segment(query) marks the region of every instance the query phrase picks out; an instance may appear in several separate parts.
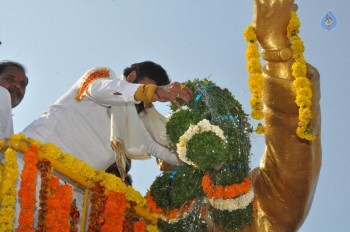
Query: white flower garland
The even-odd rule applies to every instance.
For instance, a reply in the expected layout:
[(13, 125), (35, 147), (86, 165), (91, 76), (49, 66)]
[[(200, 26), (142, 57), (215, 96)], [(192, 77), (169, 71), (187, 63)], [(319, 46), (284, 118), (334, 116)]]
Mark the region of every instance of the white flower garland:
[(224, 141), (226, 140), (226, 139), (222, 130), (217, 126), (211, 124), (209, 120), (205, 119), (204, 119), (198, 123), (196, 124), (198, 125), (190, 125), (190, 126), (186, 132), (179, 138), (179, 142), (177, 144), (177, 152), (179, 156), (180, 159), (184, 162), (195, 167), (197, 167), (194, 163), (187, 159), (186, 155), (187, 149), (187, 144), (190, 139), (196, 134), (202, 133), (204, 132), (211, 131), (213, 132)]
[(176, 111), (166, 116), (167, 120), (170, 120), (171, 118), (174, 114), (184, 110), (192, 111), (191, 110), (188, 106), (181, 106), (181, 108), (176, 109)]
[(243, 209), (247, 207), (254, 199), (254, 192), (252, 188), (251, 188), (248, 193), (245, 194), (240, 196), (233, 199), (215, 199), (207, 198), (211, 205), (215, 208), (221, 210), (227, 210), (231, 212), (238, 209)]

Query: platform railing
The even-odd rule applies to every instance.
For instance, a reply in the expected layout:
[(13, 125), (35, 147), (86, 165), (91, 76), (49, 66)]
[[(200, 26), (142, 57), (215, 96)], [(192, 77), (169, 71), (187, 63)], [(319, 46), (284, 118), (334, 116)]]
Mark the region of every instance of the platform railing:
[[(8, 182), (11, 178), (6, 168), (10, 165), (6, 161), (6, 154), (12, 151), (16, 153), (16, 158), (23, 158), (23, 167), (22, 173), (25, 169), (26, 161), (25, 157), (31, 155), (37, 158), (31, 158), (37, 162), (45, 161), (49, 163), (51, 168), (50, 175), (58, 177), (63, 184), (70, 184), (72, 191), (76, 188), (83, 189), (82, 198), (82, 206), (79, 213), (80, 217), (78, 226), (80, 231), (88, 231), (90, 213), (94, 207), (91, 198), (93, 192), (96, 185), (103, 189), (103, 193), (107, 198), (114, 193), (118, 193), (125, 196), (125, 204), (129, 219), (134, 216), (138, 219), (133, 221), (142, 221), (144, 224), (145, 231), (157, 231), (156, 223), (158, 219), (158, 215), (153, 213), (148, 209), (146, 200), (138, 191), (127, 185), (119, 178), (112, 174), (107, 173), (103, 171), (94, 169), (89, 165), (76, 158), (72, 155), (62, 153), (60, 149), (53, 144), (42, 144), (38, 141), (26, 137), (22, 134), (16, 134), (9, 138), (0, 140), (0, 151), (3, 155), (3, 161), (0, 165), (0, 192), (1, 196), (0, 207), (0, 231), (7, 231), (6, 228), (21, 228), (23, 220), (14, 217), (21, 217), (20, 212), (15, 212), (13, 218), (9, 218), (9, 214), (5, 214), (9, 209), (18, 210), (20, 203), (20, 193), (26, 197), (31, 197), (24, 195), (31, 193), (21, 191), (22, 185), (17, 185), (17, 192), (13, 192)], [(32, 223), (32, 227), (39, 226), (45, 226), (45, 218), (36, 218)], [(121, 215), (113, 215), (117, 218), (125, 220), (125, 211), (119, 211)], [(11, 197), (16, 200), (16, 205), (11, 200), (12, 205), (5, 201), (4, 198)], [(38, 212), (43, 199), (36, 199), (39, 204), (35, 204)], [(36, 186), (36, 192), (36, 197), (40, 191), (40, 186)], [(23, 179), (19, 170), (17, 179)], [(57, 190), (47, 189), (48, 192), (54, 192)], [(69, 225), (72, 221), (67, 221), (68, 227), (73, 225)], [(38, 175), (39, 180), (42, 175)], [(25, 208), (22, 203), (21, 208)], [(51, 212), (46, 212), (47, 216)], [(108, 220), (103, 218), (101, 214), (102, 220)], [(36, 215), (41, 213), (35, 212)]]

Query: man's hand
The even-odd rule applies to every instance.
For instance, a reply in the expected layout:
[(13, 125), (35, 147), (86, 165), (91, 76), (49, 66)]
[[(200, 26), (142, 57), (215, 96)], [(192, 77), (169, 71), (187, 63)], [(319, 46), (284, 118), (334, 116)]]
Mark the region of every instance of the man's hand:
[(253, 24), (258, 40), (264, 49), (281, 49), (289, 46), (289, 42), (287, 36), (287, 26), (290, 18), (290, 14), (293, 8), (294, 0), (255, 0), (254, 7), (254, 15)]
[(154, 95), (154, 100), (156, 101), (167, 102), (169, 101), (173, 103), (176, 107), (181, 108), (181, 104), (176, 100), (181, 99), (187, 103), (190, 101), (193, 93), (193, 91), (184, 84), (182, 84), (178, 82), (175, 82), (164, 86), (158, 86)]

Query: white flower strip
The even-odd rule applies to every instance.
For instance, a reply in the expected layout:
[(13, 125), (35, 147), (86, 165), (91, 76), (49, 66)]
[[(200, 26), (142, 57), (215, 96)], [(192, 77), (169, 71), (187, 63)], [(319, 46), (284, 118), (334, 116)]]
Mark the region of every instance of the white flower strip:
[(201, 121), (196, 125), (190, 125), (190, 126), (186, 132), (179, 138), (179, 142), (177, 144), (177, 152), (179, 156), (180, 159), (184, 162), (195, 167), (197, 166), (194, 163), (187, 159), (186, 155), (187, 151), (187, 144), (190, 139), (196, 134), (202, 133), (204, 132), (211, 131), (213, 132), (224, 141), (226, 140), (226, 139), (222, 130), (217, 126), (211, 124), (207, 119), (204, 119)]
[(161, 214), (160, 213), (159, 218), (168, 223), (171, 224), (175, 223), (182, 219), (187, 217), (188, 216), (191, 211), (192, 213), (192, 208), (194, 207), (195, 201), (193, 201), (189, 209), (185, 212), (181, 214), (179, 214), (177, 218), (169, 219), (164, 216)]
[(233, 199), (214, 199), (208, 198), (208, 200), (213, 207), (220, 210), (227, 210), (231, 212), (232, 211), (239, 209), (243, 209), (245, 208), (253, 201), (254, 197), (254, 192), (252, 188), (251, 188), (248, 193), (245, 194), (240, 196)]
[(166, 116), (166, 117), (169, 121), (174, 114), (183, 110), (187, 110), (191, 111), (188, 106), (181, 106), (181, 108), (176, 109), (176, 111)]

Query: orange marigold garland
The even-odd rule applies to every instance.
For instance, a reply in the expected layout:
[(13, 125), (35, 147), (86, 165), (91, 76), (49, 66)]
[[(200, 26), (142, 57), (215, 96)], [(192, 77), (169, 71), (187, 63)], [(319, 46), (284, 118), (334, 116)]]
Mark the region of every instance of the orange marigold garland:
[(38, 220), (38, 224), (36, 230), (36, 232), (44, 232), (45, 230), (45, 219), (47, 211), (47, 203), (48, 191), (49, 183), (51, 172), (52, 170), (50, 161), (43, 159), (37, 163), (37, 167), (40, 171), (41, 175), (41, 184), (39, 194), (39, 202)]
[(72, 195), (72, 190), (71, 186), (67, 185), (60, 185), (58, 176), (51, 176), (49, 183), (49, 193), (47, 201), (47, 208), (48, 208), (46, 216), (45, 225), (46, 231), (69, 231), (69, 214), (71, 209)]
[(145, 232), (146, 230), (146, 224), (144, 220), (140, 220), (134, 223), (134, 232)]
[(91, 211), (89, 216), (89, 220), (88, 231), (90, 232), (101, 231), (102, 226), (104, 222), (103, 212), (105, 211), (105, 208), (107, 197), (104, 193), (105, 189), (103, 186), (98, 183), (93, 187), (91, 188), (92, 194), (90, 201), (91, 205)]
[(109, 192), (105, 207), (104, 214), (104, 223), (102, 227), (101, 232), (121, 232), (123, 231), (123, 227), (124, 215), (126, 208), (126, 198), (125, 193), (123, 193)]
[(78, 225), (80, 214), (77, 208), (76, 203), (76, 199), (74, 199), (71, 204), (71, 210), (69, 214), (70, 218), (70, 232), (78, 232)]
[(151, 211), (158, 214), (163, 213), (163, 210), (160, 208), (159, 208), (151, 195), (152, 194), (148, 194), (146, 197), (147, 203), (148, 203), (148, 207), (149, 207)]
[(38, 150), (39, 150), (37, 146), (30, 146), (25, 152), (23, 159), (24, 161), (24, 165), (21, 176), (21, 182), (19, 191), (18, 195), (19, 195), (21, 209), (19, 217), (19, 225), (16, 231), (34, 231), (33, 225), (34, 223), (34, 212), (36, 201), (35, 195), (36, 191), (36, 181), (38, 172), (36, 165), (38, 161)]
[(191, 200), (183, 206), (177, 209), (175, 209), (168, 211), (164, 211), (163, 209), (159, 208), (150, 193), (146, 197), (148, 204), (148, 206), (152, 212), (159, 214), (162, 214), (159, 216), (165, 220), (175, 220), (180, 217), (189, 210), (194, 201), (195, 200)]
[(238, 196), (246, 193), (250, 190), (251, 182), (250, 178), (246, 177), (242, 183), (238, 184), (234, 184), (226, 186), (219, 185), (215, 185), (210, 178), (209, 174), (207, 173), (203, 176), (202, 181), (202, 185), (204, 193), (210, 198), (219, 199), (225, 199), (234, 198)]

